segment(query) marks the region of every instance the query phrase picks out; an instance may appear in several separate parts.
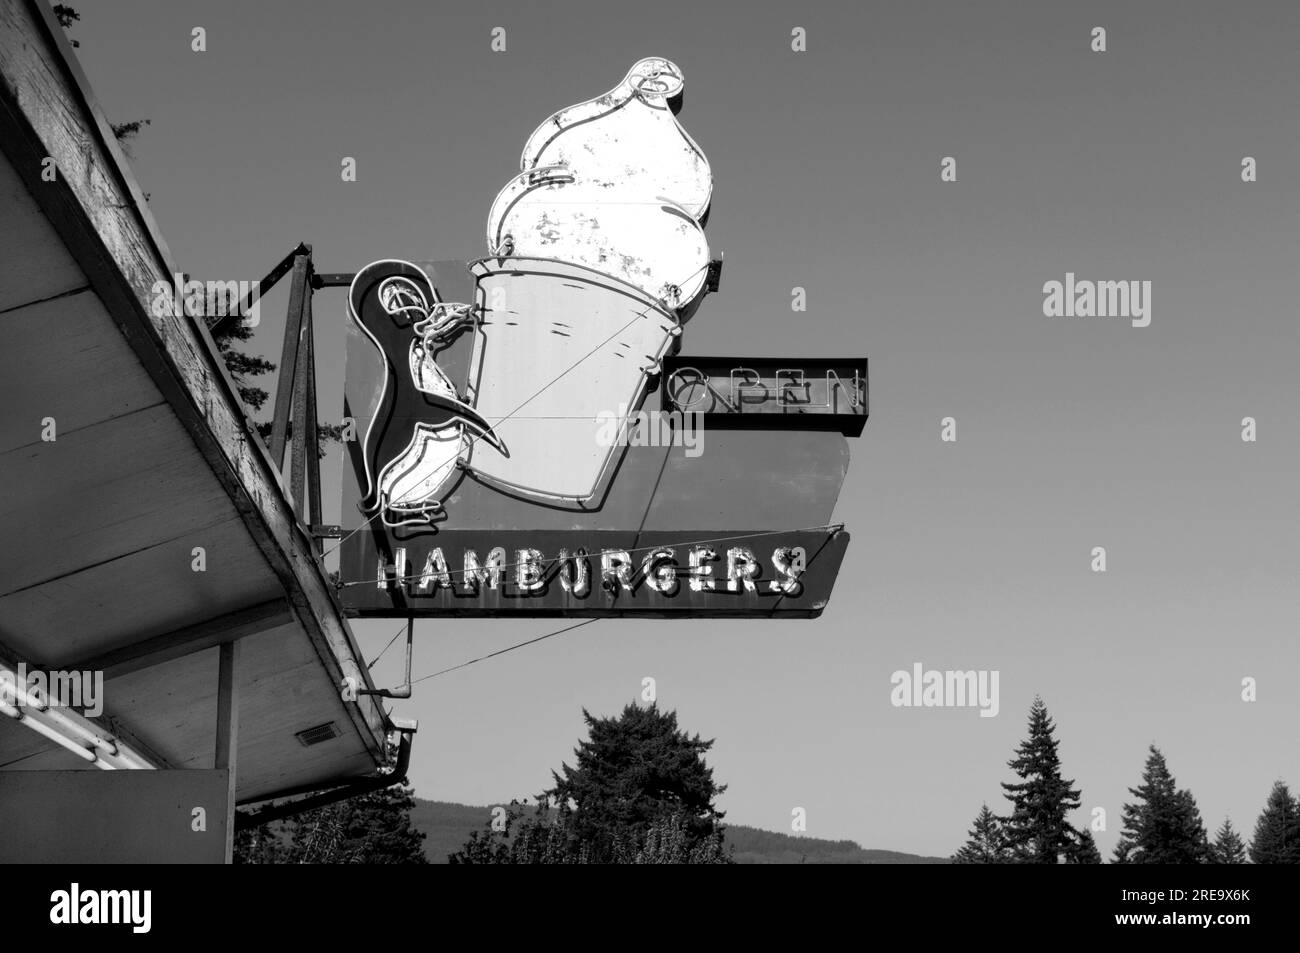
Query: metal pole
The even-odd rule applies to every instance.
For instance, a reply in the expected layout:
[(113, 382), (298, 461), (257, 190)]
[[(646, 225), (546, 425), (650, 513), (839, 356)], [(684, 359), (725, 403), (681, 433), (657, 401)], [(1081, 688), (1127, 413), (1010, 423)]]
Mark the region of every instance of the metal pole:
[[(314, 358), (314, 331), (312, 307), (313, 293), (309, 287), (305, 300), (304, 309), (305, 335), (303, 381), (306, 397), (306, 424), (303, 434), (303, 443), (306, 468), (307, 526), (318, 526), (321, 521), (320, 459), (317, 408), (317, 394)], [(313, 537), (313, 544), (319, 553), (321, 548), (319, 539)]]
[(295, 511), (300, 521), (307, 521), (308, 505), (306, 483), (306, 467), (308, 452), (308, 442), (315, 433), (315, 421), (308, 415), (308, 394), (313, 390), (312, 371), (310, 360), (310, 304), (312, 292), (309, 286), (304, 288), (299, 313), (300, 329), (292, 401), (291, 447), (290, 451), (289, 484)]
[(238, 728), (238, 693), (235, 681), (239, 642), (229, 642), (219, 645), (218, 685), (214, 761), (214, 769), (227, 770), (227, 798), (225, 808), (225, 844), (224, 863), (233, 863), (233, 842), (235, 827), (236, 783)]
[(259, 282), (255, 290), (251, 290), (248, 297), (239, 301), (234, 310), (218, 317), (208, 325), (209, 332), (214, 334), (226, 321), (236, 318), (242, 319), (248, 312), (253, 304), (260, 300), (293, 266), (296, 256), (309, 250), (307, 245), (300, 243)]
[(299, 348), (303, 329), (302, 315), (304, 297), (307, 291), (310, 262), (310, 246), (302, 246), (308, 250), (295, 256), (292, 280), (279, 372), (270, 449), (275, 466), (282, 468), (294, 390)]

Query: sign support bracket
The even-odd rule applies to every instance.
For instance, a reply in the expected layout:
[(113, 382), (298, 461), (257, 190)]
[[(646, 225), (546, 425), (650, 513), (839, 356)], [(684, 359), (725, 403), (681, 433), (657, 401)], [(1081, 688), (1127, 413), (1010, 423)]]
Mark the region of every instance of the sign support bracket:
[(359, 689), (357, 694), (370, 695), (395, 699), (409, 699), (412, 694), (412, 668), (414, 615), (408, 615), (406, 631), (406, 649), (405, 678), (403, 683), (395, 689)]

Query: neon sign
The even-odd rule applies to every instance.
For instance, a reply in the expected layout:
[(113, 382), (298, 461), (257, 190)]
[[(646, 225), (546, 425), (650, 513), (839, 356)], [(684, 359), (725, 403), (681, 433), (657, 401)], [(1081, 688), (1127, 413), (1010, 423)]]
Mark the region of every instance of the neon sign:
[(525, 615), (656, 615), (687, 613), (693, 616), (773, 616), (816, 617), (824, 607), (848, 542), (848, 533), (835, 526), (806, 531), (725, 533), (703, 537), (688, 532), (562, 531), (452, 531), (399, 542), (388, 556), (379, 556), (372, 565), (369, 580), (349, 583), (348, 606), (367, 609), (367, 615), (402, 615), (416, 610), (478, 617), (514, 613)]
[(749, 359), (706, 357), (672, 357), (665, 362), (663, 390), (665, 406), (684, 413), (691, 412), (704, 415), (705, 422), (726, 416), (730, 426), (766, 426), (780, 429), (796, 418), (799, 426), (838, 429), (850, 436), (860, 435), (868, 415), (867, 359)]
[[(709, 277), (709, 251), (700, 220), (708, 208), (713, 179), (707, 160), (675, 118), (685, 80), (674, 63), (649, 57), (636, 63), (620, 85), (602, 96), (555, 113), (531, 135), (522, 153), (520, 173), (509, 181), (489, 210), (488, 245), (491, 256), (468, 264), (476, 283), (473, 303), (443, 302), (424, 270), (409, 262), (383, 259), (358, 272), (349, 291), (350, 317), (384, 363), (383, 383), (363, 441), (363, 513), (390, 528), (428, 526), (444, 516), (444, 499), (465, 476), (508, 494), (567, 509), (590, 509), (604, 493), (626, 440), (597, 439), (599, 417), (616, 407), (639, 408), (664, 358), (677, 347), (681, 326), (703, 298)], [(458, 381), (439, 363), (439, 355), (463, 335), (473, 336), (468, 375)]]
[[(757, 424), (777, 430), (860, 432), (867, 414), (866, 362), (677, 357), (684, 328), (718, 280), (704, 231), (712, 196), (713, 174), (703, 152), (677, 121), (684, 81), (676, 64), (647, 57), (602, 96), (559, 110), (537, 128), (487, 214), (487, 257), (453, 262), (374, 261), (350, 282), (347, 413), (364, 422), (360, 442), (349, 446), (356, 483), (344, 482), (364, 517), (340, 542), (340, 597), (346, 611), (358, 615), (817, 616), (827, 603), (849, 536), (830, 524), (848, 455), (844, 440), (834, 433), (789, 433), (787, 455), (740, 431)], [(679, 520), (694, 528), (668, 532)]]

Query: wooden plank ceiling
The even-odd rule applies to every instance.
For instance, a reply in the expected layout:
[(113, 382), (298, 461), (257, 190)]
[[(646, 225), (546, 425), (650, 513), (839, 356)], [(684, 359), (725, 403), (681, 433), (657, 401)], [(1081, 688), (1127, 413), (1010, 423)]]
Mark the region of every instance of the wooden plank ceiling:
[[(328, 595), (325, 577), (261, 448), (250, 445), (248, 427), (206, 335), (181, 316), (149, 314), (147, 289), (172, 271), (146, 213), (132, 215), (137, 193), (81, 84), (85, 82), (40, 5), (22, 0), (0, 0), (0, 218), (4, 251), (0, 280), (0, 653), (6, 661), (53, 669), (78, 669), (89, 663), (106, 670), (104, 727), (117, 732), (162, 767), (212, 767), (216, 710), (216, 641), (229, 637), (242, 610), (259, 607), (238, 631), (244, 638), (237, 681), (241, 694), (237, 798), (246, 802), (281, 790), (371, 773), (386, 760), (384, 714), (373, 702), (344, 704), (336, 686), (345, 673), (369, 682), (345, 623)], [(78, 768), (87, 764), (9, 718), (0, 718), (0, 769)], [(332, 722), (338, 736), (308, 748), (295, 733)], [(39, 179), (40, 160), (55, 155), (61, 172), (53, 184)], [(204, 571), (194, 571), (195, 548), (203, 549)]]

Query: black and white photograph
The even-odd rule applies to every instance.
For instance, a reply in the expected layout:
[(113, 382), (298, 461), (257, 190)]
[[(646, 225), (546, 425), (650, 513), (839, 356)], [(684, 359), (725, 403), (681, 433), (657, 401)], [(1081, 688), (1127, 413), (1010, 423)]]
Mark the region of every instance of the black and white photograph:
[[(5, 930), (20, 938), (234, 938), (294, 910), (286, 938), (376, 942), (409, 914), (360, 914), (435, 895), (467, 911), (494, 908), (466, 865), (837, 865), (872, 871), (767, 880), (751, 904), (866, 904), (871, 919), (948, 943), (974, 930), (1234, 943), (1281, 934), (1300, 856), (1300, 324), (1300, 5), (1289, 0), (872, 0), (452, 2), (440, 0), (0, 0), (0, 862), (12, 872)], [(546, 881), (603, 915), (630, 916), (620, 882)], [(746, 889), (731, 873), (656, 879), (655, 891)]]

